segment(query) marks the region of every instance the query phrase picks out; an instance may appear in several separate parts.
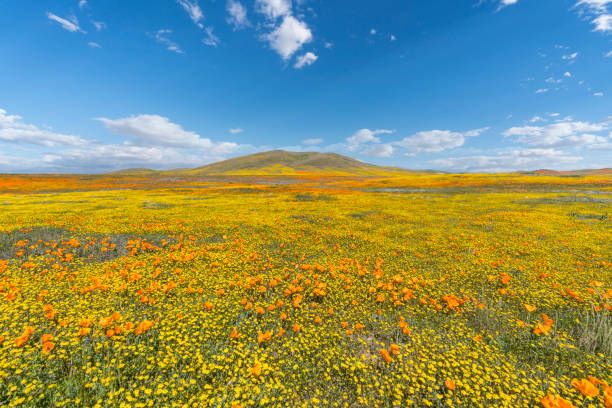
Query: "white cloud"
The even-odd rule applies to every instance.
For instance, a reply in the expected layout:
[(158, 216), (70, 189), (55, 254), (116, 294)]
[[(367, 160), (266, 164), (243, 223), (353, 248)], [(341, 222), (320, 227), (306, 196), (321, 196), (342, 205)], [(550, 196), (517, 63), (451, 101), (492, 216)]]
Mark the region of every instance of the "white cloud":
[(300, 69), (306, 66), (312, 65), (318, 58), (318, 56), (311, 52), (307, 52), (307, 53), (296, 58), (296, 62), (294, 66), (296, 69)]
[(236, 134), (241, 133), (245, 130), (241, 128), (230, 128), (229, 131), (232, 134)]
[(535, 93), (538, 94), (545, 93), (549, 91), (549, 89), (547, 88), (539, 88), (541, 89), (537, 89)]
[(357, 131), (351, 136), (346, 139), (347, 145), (348, 150), (353, 151), (360, 147), (362, 144), (371, 143), (380, 143), (380, 139), (375, 135), (384, 134), (391, 134), (395, 131), (391, 130), (382, 129), (372, 130), (364, 128)]
[(500, 6), (503, 7), (510, 5), (516, 4), (519, 1), (517, 0), (501, 0), (500, 2)]
[(517, 142), (524, 143), (531, 146), (542, 147), (556, 147), (585, 145), (606, 142), (604, 137), (591, 134), (591, 132), (600, 132), (606, 129), (605, 124), (594, 124), (587, 122), (574, 122), (567, 121), (563, 122), (558, 122), (544, 126), (531, 126), (513, 127), (503, 132), (503, 137), (516, 137)]
[(608, 5), (612, 5), (612, 0), (581, 0), (576, 3), (576, 7), (581, 7), (587, 11), (593, 19), (591, 22), (595, 25), (594, 31), (598, 31), (606, 33), (612, 31), (612, 15), (608, 9)]
[(544, 168), (562, 169), (573, 163), (579, 162), (583, 158), (571, 156), (565, 152), (553, 149), (523, 149), (501, 152), (495, 156), (489, 156), (485, 155), (477, 156), (449, 158), (438, 159), (431, 162), (448, 170), (449, 169), (457, 171), (480, 172), (508, 172), (520, 170), (534, 170)]
[(601, 14), (593, 20), (593, 25), (594, 23), (595, 27), (594, 31), (608, 32), (612, 31), (612, 14)]
[(574, 60), (579, 55), (578, 52), (575, 52), (570, 54), (564, 55), (562, 57), (563, 60)]
[(250, 24), (247, 15), (247, 9), (243, 4), (238, 1), (232, 0), (228, 0), (226, 5), (226, 9), (229, 15), (227, 19), (228, 24), (233, 25), (234, 29), (240, 29)]
[(82, 9), (87, 5), (87, 0), (80, 0), (78, 4), (79, 8)]
[(604, 57), (611, 58), (612, 58), (612, 51), (607, 52), (605, 55), (604, 53)]
[(21, 117), (17, 115), (8, 115), (5, 110), (0, 109), (0, 141), (22, 144), (33, 144), (48, 147), (63, 146), (81, 146), (87, 144), (86, 140), (78, 136), (62, 134), (38, 128), (37, 126), (21, 122)]
[(200, 21), (204, 19), (203, 13), (199, 5), (197, 0), (177, 0), (177, 3), (183, 7), (188, 14), (190, 18), (198, 27), (203, 28), (203, 24)]
[(282, 16), (286, 17), (291, 15), (291, 0), (256, 0), (255, 6), (257, 11), (263, 14), (267, 17), (271, 19), (275, 19)]
[(323, 143), (324, 140), (321, 138), (310, 138), (312, 139), (307, 139), (302, 141), (302, 144), (310, 146), (311, 145), (318, 145), (322, 143)]
[(572, 74), (569, 72), (565, 72), (564, 75), (566, 77), (572, 77)]
[(88, 42), (88, 45), (93, 48), (101, 48), (101, 45), (95, 42)]
[(419, 132), (394, 144), (410, 150), (413, 152), (421, 152), (434, 153), (463, 146), (465, 142), (466, 137), (473, 137), (478, 136), (490, 128), (481, 128), (463, 132), (454, 132), (447, 130), (435, 130)]
[(529, 123), (534, 123), (542, 121), (546, 121), (547, 120), (539, 116), (534, 116), (533, 118), (529, 120)]
[(592, 95), (597, 96), (601, 97), (605, 95), (604, 94), (603, 92), (596, 92)]
[(377, 30), (373, 28), (370, 30), (370, 34), (372, 35), (376, 35), (377, 31)]
[(396, 36), (392, 34), (390, 36), (390, 41), (396, 41)]
[(560, 116), (560, 114), (555, 112), (556, 113), (550, 113), (549, 116), (552, 117), (556, 117)]
[(605, 12), (608, 4), (612, 4), (612, 0), (581, 0), (575, 5), (578, 6), (585, 6), (590, 8), (597, 12)]
[(203, 39), (202, 40), (203, 43), (210, 46), (217, 47), (220, 42), (219, 38), (213, 33), (213, 28), (214, 27), (210, 26), (205, 28), (205, 32), (207, 36)]
[(549, 78), (544, 81), (547, 83), (553, 84), (557, 84), (562, 83), (562, 80), (560, 79), (556, 79), (552, 77)]
[(96, 29), (97, 31), (101, 31), (102, 29), (106, 28), (106, 23), (102, 22), (92, 21), (92, 23)]
[(179, 54), (183, 54), (184, 53), (178, 45), (174, 42), (170, 40), (167, 36), (172, 33), (172, 30), (166, 29), (159, 29), (156, 34), (155, 37), (158, 42), (166, 46), (168, 50), (173, 51)]
[(205, 156), (181, 152), (171, 148), (139, 146), (124, 144), (111, 144), (107, 145), (96, 145), (83, 149), (74, 149), (58, 153), (44, 155), (40, 163), (48, 169), (58, 169), (62, 171), (81, 172), (101, 172), (136, 167), (148, 167), (164, 169), (182, 167), (194, 167), (204, 164), (207, 158), (220, 156), (215, 155)]
[(376, 144), (364, 150), (362, 154), (375, 157), (384, 158), (393, 157), (394, 149), (391, 144)]
[(77, 18), (74, 16), (72, 16), (67, 19), (62, 18), (48, 11), (47, 15), (48, 19), (49, 19), (58, 23), (62, 26), (62, 28), (70, 32), (80, 32), (85, 33), (80, 27)]
[(116, 119), (96, 118), (101, 122), (113, 133), (125, 136), (129, 136), (135, 138), (138, 145), (149, 146), (159, 146), (185, 148), (193, 148), (205, 150), (217, 154), (221, 154), (230, 152), (238, 146), (235, 143), (227, 142), (216, 143), (207, 138), (200, 137), (197, 133), (185, 130), (179, 125), (170, 121), (168, 118), (157, 115), (142, 114), (140, 115)]
[(292, 16), (290, 15), (284, 17), (282, 23), (272, 32), (263, 37), (269, 42), (271, 48), (277, 52), (284, 60), (287, 60), (306, 43), (312, 41), (312, 32), (305, 23), (298, 20)]

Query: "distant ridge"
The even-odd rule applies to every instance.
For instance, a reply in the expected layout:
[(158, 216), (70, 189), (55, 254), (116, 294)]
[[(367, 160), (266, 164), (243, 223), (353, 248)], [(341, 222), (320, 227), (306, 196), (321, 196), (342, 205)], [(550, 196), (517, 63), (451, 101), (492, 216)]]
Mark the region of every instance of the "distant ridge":
[[(106, 174), (117, 176), (151, 176), (159, 174), (172, 175), (209, 175), (238, 176), (288, 176), (311, 175), (360, 176), (398, 176), (410, 174), (447, 174), (452, 173), (447, 171), (427, 170), (411, 170), (395, 167), (381, 166), (363, 162), (349, 157), (334, 153), (304, 152), (292, 152), (281, 150), (272, 150), (233, 158), (194, 168), (180, 168), (169, 170), (157, 170), (146, 168), (130, 168), (111, 172)], [(564, 176), (569, 177), (607, 175), (612, 175), (612, 168), (604, 168), (602, 169), (585, 169), (565, 171), (558, 171), (546, 169), (512, 172), (516, 174), (538, 176)]]
[(334, 153), (302, 152), (290, 152), (282, 150), (273, 150), (234, 158), (210, 164), (191, 170), (186, 171), (192, 173), (212, 175), (288, 175), (313, 174), (346, 175), (382, 175), (402, 173), (409, 171), (399, 168), (379, 166), (367, 163), (345, 156)]

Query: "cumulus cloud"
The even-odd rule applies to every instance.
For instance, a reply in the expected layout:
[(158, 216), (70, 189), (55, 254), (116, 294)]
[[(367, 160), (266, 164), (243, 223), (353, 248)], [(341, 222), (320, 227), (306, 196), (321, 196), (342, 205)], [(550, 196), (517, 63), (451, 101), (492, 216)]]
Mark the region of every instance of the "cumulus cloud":
[(60, 17), (48, 11), (47, 18), (60, 24), (62, 28), (70, 32), (80, 32), (84, 33), (84, 31), (80, 28), (78, 20), (75, 16), (71, 16), (66, 19)]
[(364, 150), (362, 153), (366, 155), (381, 158), (385, 158), (392, 157), (394, 153), (394, 147), (390, 144), (376, 144)]
[(547, 88), (542, 88), (538, 89), (534, 92), (537, 94), (545, 93), (549, 91), (549, 89)]
[(554, 123), (544, 126), (531, 126), (513, 127), (503, 132), (503, 137), (514, 137), (517, 142), (537, 147), (558, 147), (586, 145), (605, 142), (606, 138), (591, 133), (596, 132), (601, 132), (607, 128), (605, 124), (596, 124), (577, 121), (574, 122), (568, 121)]
[(461, 132), (455, 132), (447, 130), (432, 130), (419, 132), (394, 144), (407, 149), (413, 152), (419, 152), (434, 153), (463, 146), (467, 137), (475, 137), (489, 129), (487, 128), (482, 128)]
[(270, 47), (274, 50), (285, 60), (287, 60), (305, 44), (311, 41), (313, 37), (311, 31), (305, 23), (298, 20), (294, 17), (290, 15), (284, 17), (282, 23), (270, 33), (263, 37), (269, 42)]
[(177, 0), (177, 2), (188, 14), (190, 18), (198, 27), (203, 28), (203, 24), (200, 22), (204, 19), (204, 15), (199, 5), (197, 0)]
[(312, 65), (318, 58), (318, 56), (311, 52), (307, 52), (307, 53), (296, 58), (296, 62), (294, 66), (296, 69), (300, 69), (306, 66)]
[(58, 170), (66, 172), (101, 172), (136, 167), (147, 167), (161, 169), (165, 169), (181, 167), (195, 167), (224, 156), (208, 155), (202, 155), (182, 152), (172, 148), (145, 146), (139, 146), (127, 144), (92, 145), (86, 149), (73, 149), (63, 152), (44, 155), (38, 164), (45, 167), (47, 171)]
[(608, 32), (612, 31), (612, 14), (601, 14), (593, 20), (593, 24), (595, 25), (594, 31)]
[(302, 141), (302, 144), (307, 145), (317, 145), (323, 143), (324, 140), (321, 138), (310, 138), (312, 139), (307, 139)]
[(0, 141), (13, 143), (38, 145), (47, 147), (64, 146), (81, 146), (87, 144), (88, 141), (78, 136), (58, 133), (47, 130), (41, 129), (34, 125), (23, 123), (20, 116), (16, 115), (8, 115), (5, 110), (0, 109)]
[(346, 139), (346, 145), (348, 150), (353, 151), (357, 149), (362, 145), (368, 143), (380, 143), (380, 138), (375, 135), (382, 134), (391, 134), (395, 132), (392, 130), (382, 129), (372, 130), (365, 128), (357, 131), (351, 136)]
[(605, 11), (608, 4), (612, 5), (612, 0), (580, 0), (577, 4), (577, 6), (586, 6), (599, 11)]
[(592, 19), (591, 22), (595, 26), (594, 31), (598, 31), (606, 33), (608, 32), (612, 32), (612, 15), (609, 10), (609, 8), (612, 4), (612, 0), (581, 0), (576, 3), (576, 7), (580, 7), (582, 10), (586, 10)]
[(217, 47), (220, 42), (219, 38), (213, 33), (213, 27), (206, 27), (205, 31), (206, 35), (206, 37), (202, 39), (202, 42), (206, 45)]
[(229, 153), (237, 147), (237, 144), (230, 142), (213, 143), (210, 139), (200, 137), (197, 133), (185, 130), (178, 124), (171, 122), (168, 118), (157, 115), (142, 114), (119, 119), (97, 118), (96, 120), (100, 121), (113, 133), (134, 138), (138, 145), (160, 147), (158, 146), (184, 148), (193, 148), (205, 150), (213, 154), (220, 155)]
[(157, 42), (166, 46), (168, 50), (175, 52), (179, 54), (183, 54), (184, 53), (180, 47), (174, 42), (169, 39), (168, 35), (172, 33), (172, 30), (166, 29), (160, 29), (155, 33), (155, 38)]
[(229, 15), (227, 19), (228, 24), (230, 24), (236, 29), (240, 29), (250, 24), (247, 15), (247, 9), (243, 4), (238, 1), (232, 0), (228, 0), (226, 5), (226, 9)]
[(460, 157), (438, 159), (431, 161), (435, 165), (449, 170), (475, 172), (507, 172), (521, 170), (533, 170), (545, 168), (563, 169), (581, 160), (582, 157), (573, 156), (563, 151), (552, 149), (541, 149), (534, 148), (530, 149), (524, 149), (501, 152), (496, 155), (487, 155)]
[(267, 17), (271, 19), (275, 19), (282, 16), (287, 16), (291, 15), (291, 0), (256, 0), (255, 5), (258, 12), (263, 14)]

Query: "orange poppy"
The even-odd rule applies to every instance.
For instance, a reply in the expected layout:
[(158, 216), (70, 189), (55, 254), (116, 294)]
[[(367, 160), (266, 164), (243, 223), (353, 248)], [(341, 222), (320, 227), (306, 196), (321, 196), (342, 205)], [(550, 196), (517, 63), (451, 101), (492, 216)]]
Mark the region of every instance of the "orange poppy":
[(388, 363), (392, 361), (392, 358), (389, 353), (386, 349), (380, 349), (380, 353), (383, 359)]
[(47, 354), (51, 352), (54, 348), (55, 344), (52, 342), (48, 341), (48, 342), (43, 343), (42, 347), (43, 353)]
[(255, 363), (251, 369), (251, 374), (256, 377), (258, 377), (260, 376), (262, 371), (262, 367), (261, 363), (257, 362), (255, 362)]
[(590, 397), (594, 397), (599, 395), (600, 391), (592, 382), (587, 379), (583, 379), (579, 380), (577, 379), (572, 379), (571, 384), (577, 389), (585, 396)]

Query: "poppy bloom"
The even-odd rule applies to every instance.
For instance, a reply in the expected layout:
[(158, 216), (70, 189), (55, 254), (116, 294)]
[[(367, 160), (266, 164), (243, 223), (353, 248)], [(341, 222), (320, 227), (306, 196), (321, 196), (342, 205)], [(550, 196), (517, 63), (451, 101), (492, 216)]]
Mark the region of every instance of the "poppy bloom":
[(395, 355), (399, 353), (400, 347), (400, 346), (395, 344), (391, 344), (389, 348), (391, 352), (391, 354)]
[(528, 304), (524, 304), (525, 309), (529, 312), (531, 313), (532, 312), (536, 310), (536, 307)]
[(53, 337), (51, 334), (46, 333), (41, 336), (41, 340), (43, 343), (51, 341)]
[(577, 408), (573, 404), (559, 396), (553, 396), (552, 394), (548, 394), (545, 398), (540, 399), (541, 404), (546, 408)]
[(271, 339), (272, 335), (271, 331), (267, 331), (263, 333), (259, 332), (257, 337), (257, 341), (259, 344), (263, 342), (267, 341)]
[(388, 363), (392, 361), (392, 358), (389, 353), (386, 349), (380, 349), (380, 353), (383, 359)]
[(454, 381), (450, 379), (446, 379), (445, 384), (445, 385), (450, 391), (454, 391), (456, 389), (456, 385)]
[(255, 362), (255, 363), (251, 369), (251, 374), (256, 377), (258, 377), (260, 376), (262, 371), (262, 367), (261, 363), (257, 362)]
[(592, 382), (587, 379), (583, 379), (579, 380), (575, 379), (572, 379), (571, 384), (577, 389), (585, 396), (590, 397), (594, 397), (599, 395), (599, 390)]
[(85, 327), (83, 327), (79, 329), (78, 334), (79, 337), (82, 337), (90, 333), (91, 332), (91, 328)]
[(539, 335), (543, 334), (546, 335), (551, 329), (551, 327), (547, 325), (541, 324), (543, 323), (539, 323), (535, 326), (534, 330), (534, 334)]
[(48, 342), (43, 343), (42, 348), (44, 354), (47, 354), (51, 352), (54, 348), (55, 344), (52, 342), (48, 341)]
[(235, 339), (239, 337), (238, 332), (236, 328), (234, 328), (230, 334), (230, 339)]

